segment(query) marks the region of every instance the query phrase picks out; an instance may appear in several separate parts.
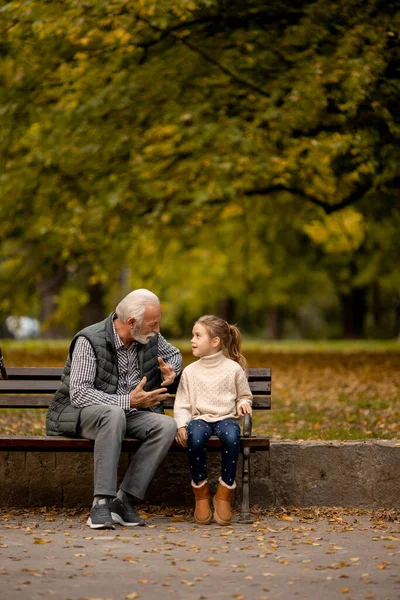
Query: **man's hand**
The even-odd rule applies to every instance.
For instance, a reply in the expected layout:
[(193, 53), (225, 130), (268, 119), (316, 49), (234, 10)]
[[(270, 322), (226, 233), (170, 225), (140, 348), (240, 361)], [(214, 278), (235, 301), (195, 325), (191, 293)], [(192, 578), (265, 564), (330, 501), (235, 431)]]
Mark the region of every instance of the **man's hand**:
[(238, 415), (240, 416), (244, 416), (244, 414), (252, 414), (252, 407), (247, 403), (242, 403), (238, 408)]
[(130, 408), (148, 408), (153, 406), (165, 400), (168, 396), (167, 390), (165, 387), (156, 389), (148, 392), (143, 389), (144, 386), (148, 378), (144, 377), (143, 378), (135, 389), (130, 392)]
[(178, 444), (184, 447), (187, 447), (187, 432), (186, 427), (180, 427), (177, 432), (175, 439)]
[(176, 375), (176, 374), (172, 366), (166, 364), (163, 359), (159, 356), (158, 360), (160, 371), (161, 371), (162, 379), (161, 385), (166, 386), (172, 384), (175, 379)]

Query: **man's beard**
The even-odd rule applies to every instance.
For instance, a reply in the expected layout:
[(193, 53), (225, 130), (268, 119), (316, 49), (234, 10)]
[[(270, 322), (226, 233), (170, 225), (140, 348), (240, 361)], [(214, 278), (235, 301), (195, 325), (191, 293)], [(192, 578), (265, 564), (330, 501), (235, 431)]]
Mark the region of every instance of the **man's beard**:
[(138, 342), (143, 345), (147, 344), (151, 337), (152, 337), (157, 334), (153, 333), (147, 335), (143, 335), (139, 333), (140, 329), (140, 325), (136, 325), (136, 326), (132, 332), (132, 336), (135, 341)]

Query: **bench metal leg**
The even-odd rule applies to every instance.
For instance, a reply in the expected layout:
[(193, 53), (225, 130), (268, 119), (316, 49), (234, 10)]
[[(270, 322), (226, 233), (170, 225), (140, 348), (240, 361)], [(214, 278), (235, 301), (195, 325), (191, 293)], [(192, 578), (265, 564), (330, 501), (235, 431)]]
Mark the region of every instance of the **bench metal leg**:
[(250, 524), (254, 522), (250, 512), (250, 448), (245, 446), (243, 449), (243, 456), (242, 485), (242, 502), (241, 513), (238, 521), (242, 523), (246, 523)]

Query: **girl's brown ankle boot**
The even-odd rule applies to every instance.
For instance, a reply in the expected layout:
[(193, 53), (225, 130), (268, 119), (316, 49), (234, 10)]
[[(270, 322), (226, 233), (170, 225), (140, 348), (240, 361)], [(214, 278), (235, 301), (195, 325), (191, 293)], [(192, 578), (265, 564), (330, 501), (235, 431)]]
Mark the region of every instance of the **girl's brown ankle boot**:
[(229, 486), (223, 482), (220, 477), (217, 492), (213, 499), (214, 509), (214, 518), (217, 523), (221, 525), (230, 525), (232, 517), (231, 502), (233, 492), (236, 487), (236, 482), (231, 486)]
[(196, 523), (205, 525), (210, 523), (212, 519), (211, 502), (211, 495), (209, 489), (207, 480), (197, 485), (192, 481), (192, 488), (194, 492), (196, 502), (195, 507), (194, 516)]

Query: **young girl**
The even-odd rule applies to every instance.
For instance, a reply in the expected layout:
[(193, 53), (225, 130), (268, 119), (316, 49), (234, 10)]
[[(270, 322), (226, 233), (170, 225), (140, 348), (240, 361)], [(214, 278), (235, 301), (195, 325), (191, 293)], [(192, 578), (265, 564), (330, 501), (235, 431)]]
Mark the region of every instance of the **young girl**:
[(178, 429), (176, 441), (184, 447), (188, 447), (193, 489), (196, 503), (194, 517), (198, 524), (209, 524), (212, 518), (210, 502), (211, 498), (207, 480), (206, 447), (210, 435), (217, 435), (223, 444), (221, 467), (221, 475), (217, 492), (213, 500), (215, 521), (222, 525), (229, 525), (232, 517), (231, 498), (236, 485), (235, 478), (240, 448), (240, 428), (237, 420), (246, 413), (251, 414), (252, 396), (245, 371), (247, 365), (244, 356), (240, 353), (241, 337), (238, 329), (219, 317), (206, 315), (199, 318), (194, 325), (191, 342), (193, 355), (200, 359), (184, 369), (175, 399), (174, 414)]

